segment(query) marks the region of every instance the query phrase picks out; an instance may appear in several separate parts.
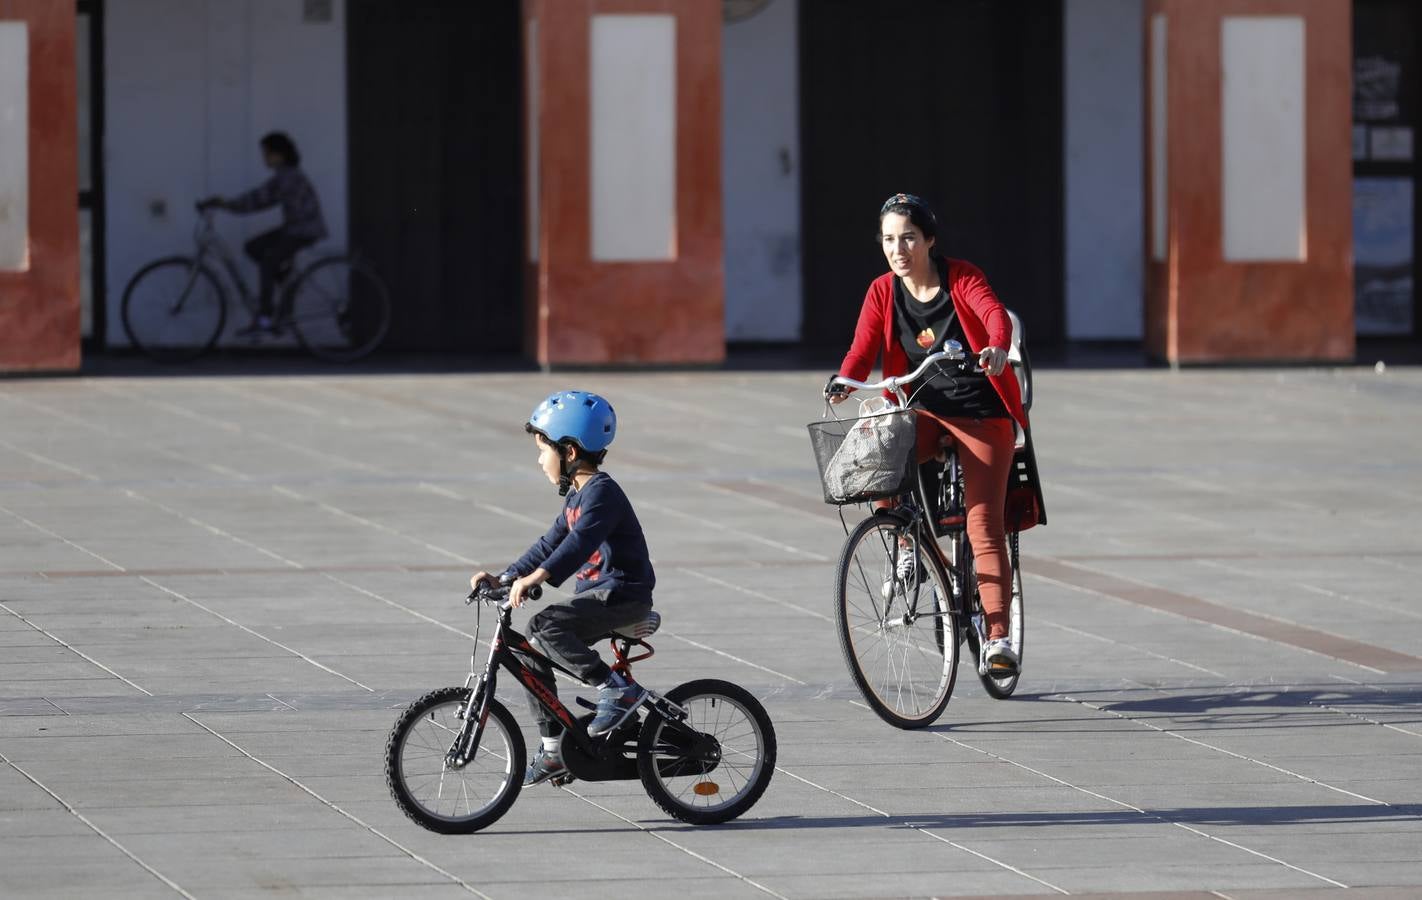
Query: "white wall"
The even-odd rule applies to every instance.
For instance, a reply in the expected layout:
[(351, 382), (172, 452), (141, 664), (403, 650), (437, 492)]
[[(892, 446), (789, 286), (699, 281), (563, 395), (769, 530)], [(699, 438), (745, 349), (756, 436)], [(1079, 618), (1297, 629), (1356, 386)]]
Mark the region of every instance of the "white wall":
[(801, 336), (801, 263), (797, 0), (772, 0), (766, 8), (743, 20), (724, 24), (722, 32), (723, 145), (722, 168), (726, 339), (732, 341), (797, 341)]
[(29, 120), (28, 110), (29, 78), (28, 25), (22, 21), (0, 21), (0, 270), (26, 270), (29, 264), (28, 229), (29, 170), (28, 165)]
[(1124, 339), (1137, 341), (1143, 337), (1144, 254), (1143, 223), (1143, 0), (1064, 0), (1064, 69), (1065, 287), (1066, 337), (1072, 340)]
[[(210, 194), (232, 195), (260, 183), (268, 174), (256, 143), (272, 129), (289, 132), (302, 152), (302, 167), (316, 186), (331, 236), (315, 249), (345, 248), (347, 237), (346, 84), (344, 2), (334, 0), (330, 22), (303, 22), (305, 4), (288, 0), (111, 0), (105, 7), (105, 182), (109, 343), (125, 345), (119, 306), (123, 289), (136, 269), (158, 256), (192, 252), (193, 201)], [(248, 237), (280, 223), (279, 209), (243, 217), (219, 213), (222, 232), (237, 252)], [(256, 266), (244, 261), (244, 273), (255, 290)]]
[(593, 14), (590, 29), (590, 151), (591, 259), (597, 261), (674, 260), (676, 253), (676, 19), (673, 15)]

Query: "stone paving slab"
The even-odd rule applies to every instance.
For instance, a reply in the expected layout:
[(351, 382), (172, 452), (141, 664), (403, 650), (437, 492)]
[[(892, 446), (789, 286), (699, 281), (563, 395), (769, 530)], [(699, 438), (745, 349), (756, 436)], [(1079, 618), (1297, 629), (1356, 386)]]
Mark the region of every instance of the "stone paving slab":
[[(1414, 527), (1422, 492), (1422, 371), (1396, 366), (1380, 377), (1368, 369), (1038, 371), (1034, 431), (1051, 524), (1022, 535), (1030, 636), (1024, 685), (1012, 701), (990, 701), (965, 666), (941, 722), (917, 733), (891, 729), (864, 708), (840, 658), (830, 586), (844, 527), (821, 497), (802, 426), (819, 415), (820, 372), (382, 375), (79, 378), (0, 381), (0, 896), (602, 897), (632, 892), (685, 897), (1133, 896), (1392, 900), (1422, 893), (1422, 536)], [(668, 820), (633, 782), (529, 789), (499, 824), (475, 837), (441, 837), (416, 828), (390, 801), (381, 770), (385, 733), (404, 704), (430, 688), (463, 682), (476, 621), (461, 587), (474, 568), (500, 568), (552, 522), (559, 502), (537, 471), (522, 417), (547, 392), (571, 382), (613, 398), (620, 428), (609, 466), (636, 504), (654, 555), (664, 628), (638, 678), (662, 688), (693, 677), (725, 677), (761, 697), (777, 726), (781, 765), (765, 798), (735, 824), (698, 829)], [(516, 684), (499, 692), (534, 741)]]

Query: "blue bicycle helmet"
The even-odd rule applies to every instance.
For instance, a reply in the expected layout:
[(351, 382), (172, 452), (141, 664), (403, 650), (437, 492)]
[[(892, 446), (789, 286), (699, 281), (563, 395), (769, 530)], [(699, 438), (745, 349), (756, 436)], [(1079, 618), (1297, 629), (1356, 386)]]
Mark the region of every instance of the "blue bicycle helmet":
[[(535, 408), (525, 426), (526, 431), (540, 435), (554, 445), (573, 444), (595, 465), (600, 464), (616, 434), (616, 414), (607, 400), (596, 394), (580, 391), (563, 391), (552, 394)], [(561, 476), (558, 486), (560, 496), (567, 495), (577, 464), (560, 458), (559, 468)]]
[(527, 431), (540, 434), (554, 444), (567, 442), (573, 444), (597, 461), (612, 442), (616, 432), (616, 414), (609, 402), (599, 395), (582, 391), (561, 391), (553, 394), (539, 404), (531, 414), (525, 427)]

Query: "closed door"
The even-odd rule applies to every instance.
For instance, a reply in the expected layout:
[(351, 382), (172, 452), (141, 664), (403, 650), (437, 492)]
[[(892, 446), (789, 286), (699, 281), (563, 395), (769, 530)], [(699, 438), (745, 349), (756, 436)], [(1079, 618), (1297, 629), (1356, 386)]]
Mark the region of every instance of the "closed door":
[(940, 223), (939, 246), (947, 256), (965, 259), (981, 267), (1005, 304), (1021, 315), (1033, 347), (1058, 343), (1063, 337), (1062, 240), (1062, 31), (1060, 2), (1022, 3), (922, 0), (879, 5), (847, 0), (819, 0), (801, 3), (801, 125), (805, 343), (821, 346), (847, 346), (868, 283), (888, 269), (877, 243), (877, 212), (884, 199), (898, 191), (921, 194), (936, 210)]
[(520, 26), (518, 0), (420, 0), (365, 0), (348, 4), (348, 106), (351, 244), (377, 267), (391, 287), (394, 313), (387, 349), (487, 352), (517, 352), (522, 338), (522, 179)]

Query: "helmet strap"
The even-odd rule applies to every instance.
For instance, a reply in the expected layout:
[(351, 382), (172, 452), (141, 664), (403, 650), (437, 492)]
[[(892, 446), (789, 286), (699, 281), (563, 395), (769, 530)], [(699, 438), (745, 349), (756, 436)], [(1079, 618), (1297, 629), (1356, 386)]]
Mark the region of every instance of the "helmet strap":
[(569, 492), (572, 486), (572, 479), (578, 468), (578, 460), (576, 456), (571, 462), (566, 458), (565, 449), (569, 444), (558, 444), (559, 458), (559, 473), (558, 492), (560, 497), (565, 497)]

